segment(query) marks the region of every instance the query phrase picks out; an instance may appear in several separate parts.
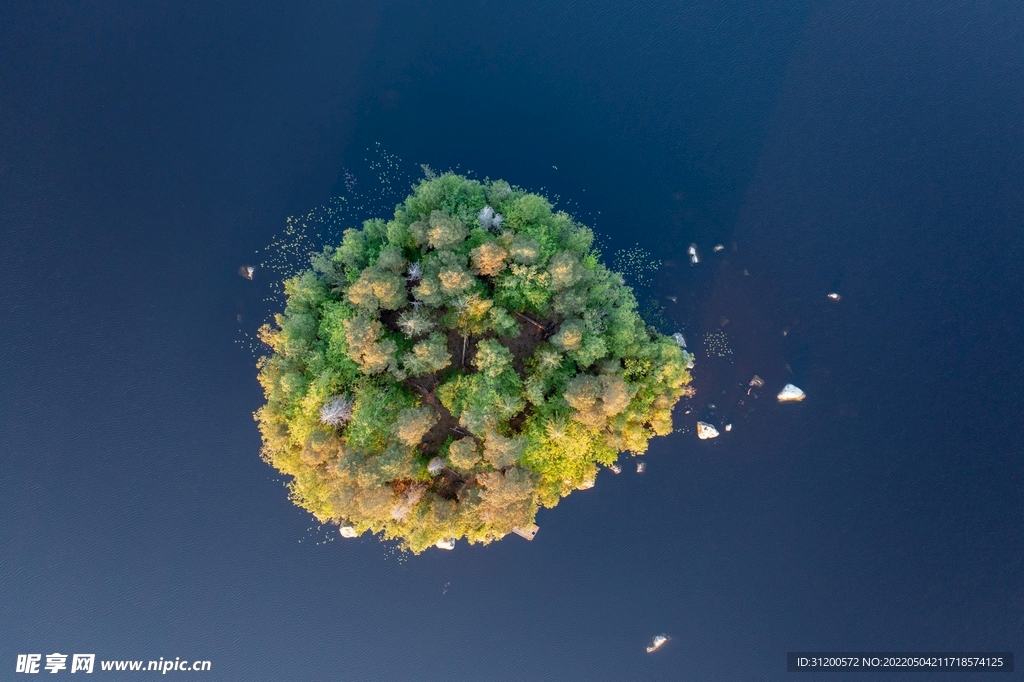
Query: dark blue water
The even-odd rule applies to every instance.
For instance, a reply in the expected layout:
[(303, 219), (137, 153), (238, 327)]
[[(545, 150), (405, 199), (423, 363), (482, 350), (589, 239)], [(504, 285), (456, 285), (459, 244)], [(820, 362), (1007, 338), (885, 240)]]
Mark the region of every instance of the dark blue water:
[[(99, 659), (209, 658), (215, 680), (783, 680), (787, 650), (1014, 650), (1024, 654), (1022, 382), (1024, 378), (1024, 165), (1024, 10), (1018, 2), (608, 2), (418, 3), (381, 3), (7, 4), (0, 15), (0, 678), (13, 678), (17, 653), (96, 653)], [(431, 553), (404, 561), (372, 539), (317, 545), (310, 518), (289, 503), (274, 471), (261, 462), (252, 411), (262, 403), (251, 358), (234, 340), (258, 323), (267, 281), (242, 281), (235, 270), (281, 231), (286, 217), (328, 202), (377, 141), (408, 163), (465, 169), (561, 194), (595, 217), (612, 250), (639, 244), (665, 262), (651, 289), (668, 321), (696, 337), (719, 328), (732, 336), (732, 362), (702, 358), (694, 409), (737, 421), (733, 431), (710, 443), (681, 432), (652, 444), (646, 474), (609, 475), (540, 516), (538, 539)], [(809, 393), (800, 406), (738, 406), (736, 385), (754, 371), (776, 385), (792, 380)], [(642, 649), (660, 631), (674, 638), (652, 657)], [(708, 258), (691, 268), (684, 250), (693, 241)]]

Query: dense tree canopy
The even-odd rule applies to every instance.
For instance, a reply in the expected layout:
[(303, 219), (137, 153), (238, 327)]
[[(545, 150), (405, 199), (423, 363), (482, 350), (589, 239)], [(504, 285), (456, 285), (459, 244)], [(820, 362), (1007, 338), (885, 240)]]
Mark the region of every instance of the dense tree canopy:
[(551, 507), (573, 490), (593, 483), (599, 465), (611, 466), (623, 451), (642, 455), (651, 437), (672, 432), (671, 410), (689, 383), (687, 355), (672, 339), (644, 326), (631, 290), (600, 262), (591, 231), (541, 197), (498, 182), (482, 183), (451, 173), (423, 180), (389, 220), (370, 220), (312, 259), (313, 268), (286, 282), (287, 307), (260, 335), (273, 352), (258, 363), (267, 402), (256, 414), (264, 441), (263, 458), (290, 478), (292, 500), (324, 522), (338, 523), (403, 541), (405, 548), (417, 553), (443, 540), (462, 538), (486, 544), (532, 522), (539, 506)]

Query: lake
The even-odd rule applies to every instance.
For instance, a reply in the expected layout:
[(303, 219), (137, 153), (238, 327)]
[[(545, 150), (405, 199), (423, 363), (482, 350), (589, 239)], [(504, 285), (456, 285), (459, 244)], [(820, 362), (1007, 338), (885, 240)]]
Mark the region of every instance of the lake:
[[(1022, 651), (1024, 642), (1024, 439), (1021, 432), (1024, 331), (1024, 7), (1008, 1), (768, 2), (412, 2), (343, 3), (13, 4), (0, 10), (0, 402), (0, 667), (13, 677), (18, 654), (93, 653), (99, 659), (209, 659), (211, 680), (782, 680), (788, 651)], [(371, 537), (344, 540), (291, 504), (278, 473), (262, 462), (253, 411), (262, 404), (250, 337), (278, 305), (270, 261), (279, 245), (297, 243), (286, 222), (342, 197), (364, 197), (351, 213), (389, 211), (419, 173), (419, 163), (508, 181), (550, 195), (600, 233), (606, 257), (643, 250), (630, 282), (665, 331), (682, 331), (696, 354), (695, 397), (676, 411), (677, 433), (652, 441), (644, 474), (601, 472), (595, 485), (538, 514), (538, 536), (409, 557)], [(804, 402), (781, 405), (773, 397), (789, 381), (807, 392)], [(717, 440), (696, 439), (697, 418), (722, 426)], [(920, 679), (909, 673), (877, 673), (873, 680)], [(651, 655), (644, 648), (661, 632), (670, 639)], [(257, 264), (252, 282), (237, 275), (245, 264)], [(747, 395), (755, 373), (766, 387)]]

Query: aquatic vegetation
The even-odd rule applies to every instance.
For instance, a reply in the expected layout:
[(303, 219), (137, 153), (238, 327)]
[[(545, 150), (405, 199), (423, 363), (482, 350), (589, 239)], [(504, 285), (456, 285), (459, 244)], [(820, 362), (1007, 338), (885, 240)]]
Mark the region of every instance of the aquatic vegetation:
[(705, 333), (703, 340), (706, 353), (710, 357), (717, 357), (724, 358), (732, 355), (733, 351), (729, 345), (728, 336), (723, 332), (719, 330)]
[(652, 281), (653, 276), (660, 268), (662, 264), (660, 260), (653, 257), (651, 253), (639, 246), (629, 248), (616, 251), (613, 261), (613, 268), (618, 272), (633, 280), (639, 286), (649, 285)]
[(500, 182), (482, 183), (449, 173), (424, 178), (387, 221), (376, 218), (343, 233), (339, 243), (313, 256), (311, 268), (285, 281), (286, 309), (259, 333), (272, 352), (257, 365), (267, 402), (255, 415), (263, 436), (263, 458), (290, 478), (291, 499), (324, 523), (340, 524), (350, 536), (370, 531), (416, 552), (457, 539), (486, 544), (533, 523), (538, 507), (552, 507), (573, 490), (592, 486), (599, 466), (614, 467), (621, 452), (643, 454), (651, 437), (672, 433), (672, 406), (689, 390), (688, 355), (676, 341), (646, 326), (638, 315), (636, 299), (619, 274), (602, 265), (591, 231), (541, 197)]

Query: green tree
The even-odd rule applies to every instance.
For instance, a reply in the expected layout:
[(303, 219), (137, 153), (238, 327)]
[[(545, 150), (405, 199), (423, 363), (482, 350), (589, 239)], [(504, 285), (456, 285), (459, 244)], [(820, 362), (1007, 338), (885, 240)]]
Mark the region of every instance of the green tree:
[[(270, 353), (257, 364), (266, 402), (255, 414), (263, 440), (262, 457), (289, 478), (290, 499), (320, 519), (400, 541), (414, 553), (455, 537), (486, 544), (532, 522), (539, 506), (555, 506), (564, 495), (593, 482), (599, 467), (613, 464), (621, 451), (643, 454), (651, 437), (672, 433), (671, 409), (689, 389), (688, 356), (673, 340), (649, 329), (638, 316), (635, 297), (618, 275), (601, 264), (593, 233), (544, 199), (499, 181), (482, 183), (447, 172), (421, 181), (389, 220), (370, 219), (312, 258), (312, 269), (285, 282), (286, 309), (259, 332)], [(446, 466), (427, 466), (438, 457)]]
[(451, 357), (447, 349), (447, 343), (445, 337), (438, 333), (433, 333), (430, 337), (415, 344), (409, 353), (403, 356), (402, 363), (407, 373), (412, 376), (436, 373), (451, 365)]
[(408, 408), (399, 412), (394, 431), (400, 441), (411, 447), (418, 445), (423, 437), (438, 421), (438, 417), (435, 411), (427, 405), (415, 408)]

